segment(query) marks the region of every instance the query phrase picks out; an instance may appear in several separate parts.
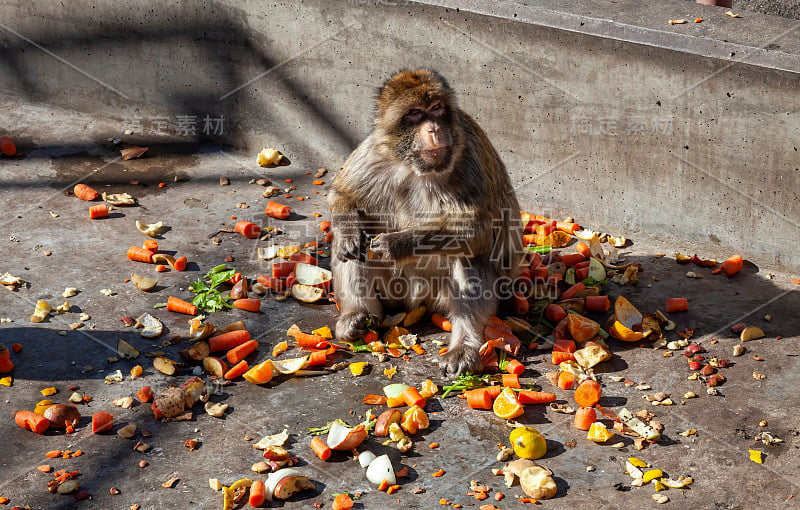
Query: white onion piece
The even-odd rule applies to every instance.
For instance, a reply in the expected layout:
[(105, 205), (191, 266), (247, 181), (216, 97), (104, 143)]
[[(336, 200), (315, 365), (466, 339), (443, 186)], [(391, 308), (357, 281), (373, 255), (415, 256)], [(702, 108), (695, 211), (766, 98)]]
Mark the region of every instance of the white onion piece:
[(366, 472), (367, 479), (372, 483), (379, 486), (384, 480), (387, 480), (390, 486), (396, 484), (396, 475), (390, 459), (387, 455), (384, 454), (375, 458), (368, 466)]
[(358, 460), (362, 468), (367, 468), (372, 461), (377, 457), (372, 451), (366, 450), (359, 454)]

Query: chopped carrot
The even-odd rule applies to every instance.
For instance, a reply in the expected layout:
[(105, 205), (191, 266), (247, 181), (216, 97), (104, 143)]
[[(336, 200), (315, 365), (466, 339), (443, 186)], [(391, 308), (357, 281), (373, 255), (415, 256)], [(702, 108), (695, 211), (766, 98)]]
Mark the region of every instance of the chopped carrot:
[(400, 489), (400, 485), (392, 485), (388, 487), (386, 491), (387, 494), (392, 494)]
[(295, 262), (275, 262), (272, 267), (272, 278), (285, 278), (289, 276), (294, 270), (295, 266)]
[(90, 219), (95, 219), (104, 218), (109, 216), (109, 207), (105, 204), (98, 204), (89, 208), (89, 215)]
[(324, 181), (322, 180), (315, 180), (311, 182), (313, 183), (311, 184), (316, 185), (324, 185)]
[(509, 374), (513, 374), (518, 376), (524, 373), (525, 367), (521, 362), (515, 359), (510, 359), (505, 367), (505, 371)]
[(50, 473), (48, 472), (52, 471), (52, 467), (46, 464), (44, 465), (37, 466), (37, 470), (44, 473)]
[(294, 181), (291, 179), (286, 179), (285, 182), (287, 183), (291, 183)]
[(22, 344), (18, 343), (13, 343), (12, 346), (12, 351), (15, 353), (17, 353), (21, 351), (22, 349)]
[(493, 400), (497, 397), (502, 389), (502, 388), (498, 386), (496, 387), (489, 387), (473, 389), (465, 392), (464, 395), (466, 397), (468, 406), (474, 409), (492, 409)]
[(592, 407), (597, 404), (602, 394), (602, 389), (600, 384), (593, 380), (587, 379), (581, 383), (575, 391), (574, 397), (576, 403), (582, 407)]
[(545, 317), (553, 323), (557, 323), (561, 321), (567, 314), (565, 310), (560, 306), (556, 304), (549, 304), (545, 309)]
[(257, 276), (257, 281), (262, 285), (274, 291), (279, 292), (286, 290), (287, 286), (285, 280), (281, 278), (266, 276)]
[(319, 227), (321, 232), (327, 233), (331, 228), (331, 222), (326, 220), (327, 221), (324, 221), (320, 222)]
[(322, 336), (299, 332), (295, 335), (295, 339), (301, 348), (325, 349), (330, 346), (328, 339)]
[(792, 283), (800, 285), (800, 279), (795, 278), (791, 278), (791, 281)]
[(226, 355), (227, 360), (233, 365), (235, 365), (246, 358), (250, 354), (257, 349), (259, 343), (255, 340), (249, 340), (229, 350)]
[(289, 217), (291, 213), (291, 208), (274, 201), (270, 200), (267, 205), (265, 211), (266, 215), (279, 219), (285, 219)]
[(575, 357), (573, 353), (569, 352), (553, 351), (552, 354), (552, 363), (557, 365), (565, 361), (574, 361)]
[(580, 253), (575, 253), (573, 254), (561, 255), (560, 260), (564, 264), (569, 267), (575, 266), (577, 264), (585, 260), (585, 256)]
[(74, 187), (73, 192), (75, 196), (83, 200), (87, 201), (91, 201), (95, 199), (99, 196), (98, 192), (89, 186), (81, 183), (79, 183)]
[(529, 307), (529, 303), (526, 296), (520, 291), (515, 291), (512, 295), (512, 303), (516, 314), (521, 316), (527, 314)]
[(581, 407), (576, 413), (574, 420), (574, 425), (576, 429), (583, 430), (589, 430), (593, 422), (597, 421), (596, 410), (592, 407)]
[(11, 139), (11, 138), (7, 136), (2, 136), (4, 137), (0, 137), (0, 152), (7, 156), (12, 156), (16, 155), (17, 150), (15, 145)]
[(414, 387), (409, 387), (400, 394), (406, 404), (411, 407), (414, 406), (425, 407), (426, 401), (420, 394), (418, 390)]
[(326, 350), (319, 350), (321, 351), (312, 352), (308, 359), (308, 365), (313, 366), (324, 365), (327, 361), (327, 356), (328, 354)]
[(327, 445), (319, 436), (315, 436), (310, 443), (310, 447), (314, 452), (321, 460), (325, 461), (329, 459), (332, 453), (331, 449)]
[(450, 350), (446, 347), (442, 347), (438, 352), (439, 355), (442, 356), (448, 352)]
[(185, 270), (188, 264), (187, 258), (185, 256), (181, 256), (174, 261), (173, 267), (175, 270), (180, 272)]
[(688, 311), (688, 300), (685, 298), (668, 298), (665, 305), (665, 312), (671, 312)]
[(332, 242), (334, 238), (334, 234), (332, 230), (330, 231), (329, 231), (325, 234), (324, 241), (327, 244), (333, 243)]
[(573, 234), (579, 230), (580, 230), (579, 224), (570, 222), (556, 222), (556, 227), (557, 229), (570, 234)]
[(167, 266), (163, 264), (157, 264), (155, 267), (155, 271), (158, 272), (163, 272), (167, 271)]
[(246, 342), (251, 340), (249, 332), (245, 330), (236, 330), (211, 337), (208, 342), (211, 352), (215, 352), (229, 350)]
[(224, 374), (224, 378), (228, 380), (232, 380), (237, 378), (241, 376), (249, 370), (248, 364), (246, 360), (242, 360), (232, 367)]
[(248, 238), (252, 239), (257, 238), (260, 234), (261, 229), (257, 224), (245, 220), (241, 220), (236, 223), (234, 230)]
[(430, 450), (431, 449), (434, 449), (439, 447), (440, 446), (439, 443), (435, 442), (434, 442), (429, 445)]
[(233, 285), (237, 283), (242, 280), (242, 275), (240, 272), (236, 272), (226, 283)]
[(577, 252), (581, 254), (584, 257), (589, 257), (591, 252), (589, 247), (586, 243), (582, 242), (578, 242), (575, 247)]
[(573, 340), (561, 339), (554, 342), (552, 350), (557, 352), (574, 353), (576, 350), (576, 344)]
[(49, 458), (56, 458), (60, 457), (62, 452), (59, 450), (54, 450), (46, 453), (45, 456)]
[(515, 374), (502, 374), (502, 386), (507, 387), (513, 388), (517, 388), (517, 389), (521, 388), (521, 384), (519, 380), (519, 376)]
[(522, 390), (516, 393), (518, 399), (521, 404), (544, 404), (552, 402), (556, 400), (556, 395), (552, 393), (529, 390)]
[(431, 317), (431, 322), (432, 320), (433, 325), (444, 331), (448, 332), (452, 332), (452, 323), (447, 319), (443, 316), (437, 313), (433, 313)]
[(559, 373), (557, 381), (557, 386), (562, 389), (567, 390), (571, 390), (575, 383), (575, 376), (570, 372), (563, 371)]
[(154, 394), (152, 389), (148, 386), (144, 386), (138, 390), (136, 395), (139, 400), (143, 403), (150, 402), (153, 398)]
[(561, 294), (561, 299), (569, 299), (576, 296), (579, 293), (586, 289), (586, 285), (580, 282), (569, 288)]
[(261, 305), (261, 300), (256, 298), (241, 298), (233, 301), (233, 306), (240, 309), (247, 311), (254, 312), (259, 312)]
[(414, 350), (414, 352), (420, 355), (422, 355), (426, 354), (426, 352), (424, 348), (420, 345), (419, 344), (416, 344), (412, 345), (412, 350)]
[(312, 265), (318, 265), (318, 262), (316, 258), (309, 254), (304, 252), (294, 252), (289, 258), (289, 262), (300, 263), (304, 263)]
[(726, 275), (727, 276), (732, 276), (741, 270), (743, 266), (743, 260), (740, 255), (736, 254), (723, 261), (721, 265), (721, 268)]
[(723, 269), (720, 267), (716, 268), (711, 271), (711, 274), (715, 275), (723, 272)]
[(608, 295), (604, 295), (600, 296), (586, 296), (584, 302), (586, 310), (592, 311), (603, 312), (607, 312), (610, 308), (610, 300)]
[(30, 430), (38, 434), (43, 434), (50, 426), (50, 421), (45, 417), (28, 410), (20, 410), (15, 413), (15, 421), (17, 425), (27, 430)]
[(127, 256), (130, 260), (149, 263), (152, 263), (153, 252), (144, 248), (137, 246), (131, 246), (127, 252)]
[(380, 491), (384, 491), (388, 488), (390, 484), (389, 484), (388, 480), (384, 479), (383, 479), (381, 483), (379, 484), (378, 489)]
[(159, 245), (157, 240), (153, 239), (148, 239), (143, 242), (143, 246), (142, 247), (154, 253), (156, 253), (158, 250)]
[(589, 272), (589, 267), (588, 265), (580, 267), (579, 268), (576, 264), (575, 268), (576, 272), (576, 280), (578, 281), (582, 281), (588, 278)]
[(197, 307), (179, 298), (173, 296), (169, 296), (167, 303), (167, 310), (169, 311), (191, 315), (197, 315)]
[(444, 475), (445, 474), (445, 470), (443, 469), (439, 469), (439, 470), (431, 474), (432, 477), (440, 477)]
[(248, 502), (251, 506), (256, 507), (261, 506), (264, 502), (266, 498), (266, 487), (264, 482), (260, 480), (255, 480), (250, 487), (249, 492)]
[(350, 510), (354, 507), (354, 502), (351, 497), (347, 494), (339, 494), (334, 500), (332, 505), (331, 510)]

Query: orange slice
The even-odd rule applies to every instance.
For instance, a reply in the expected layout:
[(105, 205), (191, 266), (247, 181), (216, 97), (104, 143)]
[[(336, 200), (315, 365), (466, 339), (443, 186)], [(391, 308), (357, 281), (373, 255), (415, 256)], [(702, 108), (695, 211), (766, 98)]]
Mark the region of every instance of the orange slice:
[(492, 408), (494, 413), (499, 417), (505, 419), (512, 419), (524, 414), (524, 408), (520, 403), (516, 395), (511, 388), (505, 388), (495, 400)]
[(596, 335), (600, 329), (600, 325), (596, 322), (592, 320), (577, 314), (571, 313), (567, 315), (567, 325), (571, 336), (576, 342), (581, 343), (591, 339)]

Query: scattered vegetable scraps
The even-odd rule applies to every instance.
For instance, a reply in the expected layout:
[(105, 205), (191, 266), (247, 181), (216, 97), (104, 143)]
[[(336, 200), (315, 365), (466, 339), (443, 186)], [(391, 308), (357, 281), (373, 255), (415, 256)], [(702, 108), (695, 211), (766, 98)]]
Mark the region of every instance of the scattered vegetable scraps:
[(190, 290), (197, 295), (192, 301), (192, 304), (205, 311), (212, 312), (229, 309), (233, 308), (233, 302), (229, 296), (224, 296), (218, 288), (222, 284), (229, 281), (235, 274), (235, 269), (228, 269), (224, 263), (213, 268), (205, 275), (204, 279), (197, 280), (190, 285)]

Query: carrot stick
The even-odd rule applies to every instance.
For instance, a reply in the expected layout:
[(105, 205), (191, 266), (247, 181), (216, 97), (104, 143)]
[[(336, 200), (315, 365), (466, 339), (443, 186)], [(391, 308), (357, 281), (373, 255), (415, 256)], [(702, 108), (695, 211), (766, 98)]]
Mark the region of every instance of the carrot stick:
[(523, 285), (530, 285), (532, 282), (532, 275), (530, 267), (523, 267), (517, 280)]
[(236, 223), (235, 227), (235, 231), (251, 239), (257, 238), (260, 234), (261, 230), (259, 226), (252, 222), (241, 220)]
[(321, 460), (325, 461), (329, 459), (332, 453), (332, 451), (327, 445), (319, 436), (315, 436), (310, 443), (310, 447), (314, 452)]
[(229, 350), (226, 355), (227, 360), (233, 365), (235, 365), (246, 358), (251, 353), (256, 350), (259, 344), (256, 340), (249, 340)]
[(665, 305), (665, 312), (671, 312), (688, 311), (688, 302), (686, 298), (668, 298)]
[(245, 359), (241, 361), (228, 370), (224, 375), (224, 378), (228, 380), (232, 380), (241, 376), (249, 370), (249, 367)]
[(290, 257), (288, 261), (298, 263), (304, 263), (312, 265), (318, 265), (317, 259), (309, 254), (304, 252), (294, 252)]
[(2, 136), (4, 137), (0, 137), (0, 152), (7, 156), (12, 156), (16, 155), (17, 150), (15, 145), (11, 139), (11, 138), (7, 136)]
[(553, 345), (552, 350), (557, 352), (574, 353), (576, 350), (576, 344), (573, 340), (561, 339), (555, 341)]
[(287, 286), (285, 280), (280, 278), (275, 277), (263, 276), (258, 276), (257, 281), (262, 285), (274, 291), (279, 292), (286, 290)]
[(552, 363), (557, 365), (565, 361), (574, 361), (575, 359), (574, 354), (570, 352), (552, 351)]
[(243, 299), (238, 299), (233, 302), (234, 307), (244, 310), (252, 312), (259, 312), (261, 304), (261, 300), (256, 298), (241, 298)]
[(413, 351), (419, 355), (423, 355), (427, 353), (425, 350), (421, 345), (417, 344), (413, 344), (411, 347)]
[(589, 430), (593, 422), (597, 421), (596, 412), (593, 407), (584, 407), (579, 409), (576, 413), (574, 420), (574, 425), (576, 429), (583, 430)]
[(488, 388), (479, 388), (471, 390), (465, 392), (468, 406), (474, 409), (492, 409), (493, 398)]
[(294, 270), (295, 264), (294, 262), (275, 262), (272, 267), (272, 278), (284, 278), (288, 277), (290, 273)]
[(579, 267), (581, 268), (576, 267), (576, 280), (579, 281), (585, 280), (589, 275), (589, 268), (590, 267), (587, 266), (583, 267)]
[(586, 309), (590, 311), (607, 312), (610, 308), (610, 299), (606, 294), (601, 296), (586, 296), (584, 301)]
[(273, 217), (279, 219), (285, 219), (289, 217), (291, 213), (291, 208), (274, 201), (270, 200), (267, 205), (265, 211), (265, 215)]
[(554, 323), (560, 322), (567, 314), (565, 310), (561, 307), (555, 304), (549, 304), (545, 309), (545, 317), (550, 321)]
[(532, 268), (532, 274), (534, 280), (542, 281), (546, 279), (548, 275), (548, 271), (547, 266), (543, 265), (539, 265)]
[(575, 254), (560, 255), (560, 261), (564, 263), (566, 266), (570, 267), (575, 265), (585, 260), (585, 256), (580, 253), (573, 253)]
[(295, 339), (300, 347), (303, 348), (326, 349), (330, 345), (328, 339), (321, 336), (298, 332), (295, 337)]
[(559, 373), (557, 381), (557, 386), (562, 389), (566, 390), (570, 390), (573, 388), (575, 381), (574, 375), (570, 372), (563, 372), (563, 371)]
[(508, 361), (505, 369), (509, 374), (513, 374), (517, 376), (521, 375), (525, 371), (525, 367), (522, 363), (515, 359), (512, 359)]
[(75, 186), (73, 190), (74, 195), (79, 198), (86, 201), (91, 201), (95, 199), (99, 196), (98, 192), (89, 186), (81, 183)]
[(520, 291), (515, 291), (512, 295), (512, 300), (515, 311), (517, 315), (524, 315), (528, 312), (529, 308), (529, 304), (527, 299), (525, 295)]
[(522, 390), (516, 393), (518, 399), (521, 404), (544, 404), (552, 402), (556, 400), (556, 395), (552, 393), (529, 390)]
[(502, 374), (502, 387), (518, 388), (517, 389), (521, 388), (521, 384), (519, 380), (519, 376), (515, 374), (507, 374)]
[(212, 337), (208, 341), (211, 352), (215, 352), (229, 350), (250, 340), (251, 338), (249, 332), (245, 330), (236, 330)]
[(264, 482), (260, 480), (254, 480), (249, 490), (249, 496), (248, 501), (250, 505), (254, 507), (258, 507), (262, 505), (266, 498), (266, 487)]
[(148, 239), (143, 242), (143, 248), (154, 253), (158, 252), (158, 247), (159, 245), (157, 240), (153, 239)]
[(569, 299), (575, 296), (579, 293), (586, 289), (586, 285), (580, 282), (569, 288), (561, 294), (561, 299)]
[(181, 256), (175, 260), (173, 267), (176, 271), (184, 271), (186, 268), (188, 264), (187, 258), (185, 256)]
[(557, 222), (556, 227), (557, 229), (570, 234), (573, 234), (579, 230), (580, 230), (580, 226), (576, 223), (561, 222)]
[(311, 353), (308, 359), (308, 366), (314, 366), (323, 365), (327, 362), (327, 358), (328, 352), (325, 350), (316, 351)]
[(105, 204), (98, 204), (89, 208), (89, 215), (90, 219), (97, 219), (107, 217), (109, 216), (109, 207)]
[(137, 246), (131, 246), (127, 252), (127, 256), (130, 260), (149, 263), (152, 263), (153, 252), (144, 248)]
[(443, 316), (437, 313), (433, 313), (431, 317), (431, 322), (432, 320), (433, 325), (444, 331), (448, 332), (452, 332), (452, 323), (447, 319)]
[(27, 430), (30, 430), (39, 434), (43, 434), (50, 427), (50, 423), (48, 419), (31, 411), (25, 410), (16, 411), (15, 417), (15, 421), (17, 425)]
[(743, 266), (743, 258), (737, 254), (730, 257), (721, 263), (721, 267), (722, 271), (728, 276), (732, 276), (741, 270)]
[(351, 497), (347, 494), (339, 494), (334, 500), (332, 505), (331, 510), (350, 510), (354, 507), (354, 503)]
[(582, 407), (592, 407), (597, 404), (602, 394), (602, 389), (599, 383), (590, 379), (587, 379), (581, 383), (575, 391), (574, 397), (577, 404)]
[(415, 406), (425, 407), (426, 401), (420, 394), (418, 390), (414, 387), (409, 387), (400, 394), (406, 404), (409, 406)]
[(167, 303), (167, 310), (169, 311), (191, 315), (197, 315), (197, 307), (179, 298), (173, 296), (169, 296)]
[(579, 242), (575, 247), (577, 252), (581, 254), (584, 257), (589, 257), (591, 252), (589, 247), (586, 243), (582, 242)]
[(324, 241), (326, 244), (330, 244), (333, 240), (334, 236), (333, 230), (329, 231), (325, 234)]
[(319, 225), (320, 231), (326, 233), (331, 229), (331, 222), (329, 221), (321, 221)]

